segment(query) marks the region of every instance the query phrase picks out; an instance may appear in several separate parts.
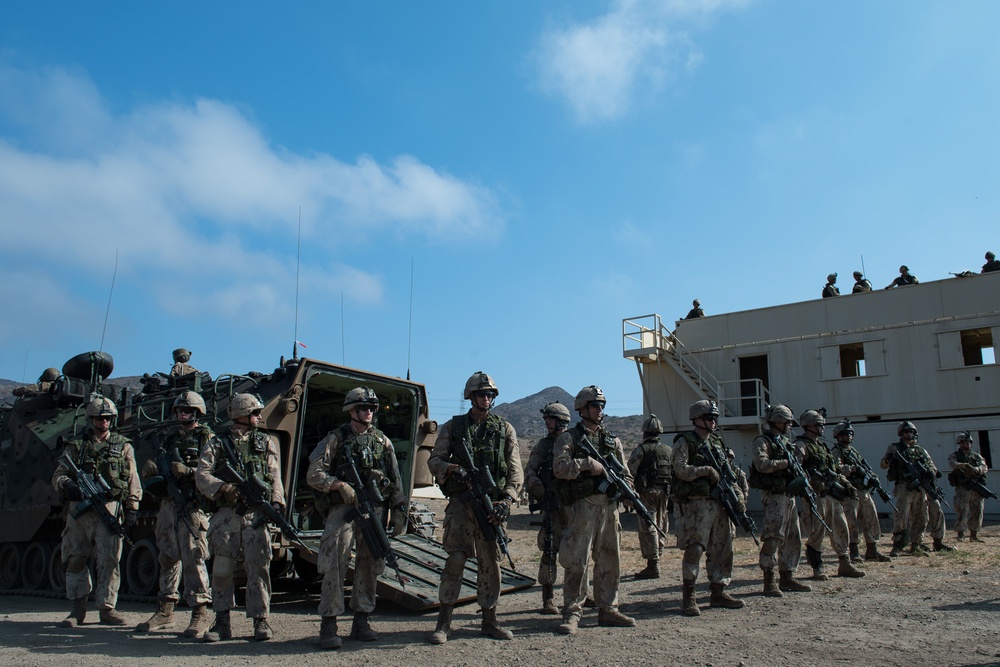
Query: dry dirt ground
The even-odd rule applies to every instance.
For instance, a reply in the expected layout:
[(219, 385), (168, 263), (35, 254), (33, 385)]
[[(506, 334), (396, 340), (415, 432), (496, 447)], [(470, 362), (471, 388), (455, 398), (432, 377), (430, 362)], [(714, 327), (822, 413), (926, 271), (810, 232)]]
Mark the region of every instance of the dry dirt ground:
[[(234, 614), (237, 639), (212, 645), (181, 639), (176, 633), (144, 635), (97, 625), (91, 617), (83, 627), (71, 630), (57, 627), (69, 608), (66, 600), (13, 596), (0, 596), (0, 665), (116, 666), (263, 665), (295, 663), (299, 665), (474, 665), (478, 667), (517, 665), (926, 665), (1000, 665), (998, 625), (1000, 618), (1000, 526), (990, 526), (983, 531), (987, 544), (960, 543), (955, 553), (920, 558), (903, 556), (890, 564), (867, 564), (868, 577), (858, 580), (835, 578), (813, 583), (813, 593), (787, 594), (781, 599), (763, 598), (756, 548), (748, 536), (737, 538), (733, 593), (747, 602), (743, 610), (707, 609), (707, 588), (703, 573), (698, 587), (704, 615), (691, 619), (680, 615), (680, 552), (673, 548), (664, 553), (661, 580), (637, 581), (630, 574), (641, 567), (633, 514), (623, 515), (622, 610), (638, 619), (638, 626), (627, 629), (597, 627), (595, 610), (588, 610), (577, 637), (555, 635), (558, 617), (539, 615), (540, 589), (536, 587), (500, 598), (499, 619), (516, 634), (514, 641), (502, 642), (480, 637), (475, 604), (456, 608), (453, 639), (441, 647), (424, 643), (435, 622), (436, 612), (412, 613), (390, 603), (380, 603), (372, 621), (382, 638), (370, 645), (348, 639), (339, 651), (320, 651), (317, 641), (316, 590), (305, 591), (294, 583), (276, 585), (271, 619), (277, 638), (262, 644), (249, 639), (251, 622)], [(520, 570), (535, 576), (538, 559), (532, 517), (521, 507), (511, 519), (512, 552)], [(147, 619), (152, 605), (125, 602), (118, 605), (132, 624)], [(186, 623), (188, 612), (183, 608), (178, 616)], [(341, 635), (351, 621), (343, 617)]]

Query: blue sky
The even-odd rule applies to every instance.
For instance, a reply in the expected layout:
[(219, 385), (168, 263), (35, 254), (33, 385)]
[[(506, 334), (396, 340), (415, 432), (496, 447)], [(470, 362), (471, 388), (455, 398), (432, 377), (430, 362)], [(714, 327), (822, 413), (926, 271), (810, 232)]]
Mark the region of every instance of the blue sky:
[(953, 3), (666, 0), (662, 2), (106, 3), (0, 2), (0, 310), (0, 378), (33, 381), (44, 368), (100, 346), (116, 257), (118, 265), (104, 345), (122, 376), (169, 369), (172, 348), (189, 347), (194, 365), (214, 374), (272, 369), (294, 340), (298, 219), (302, 229), (297, 331), (306, 355), (392, 375), (411, 375), (428, 386), (433, 418), (444, 419), (461, 409), (461, 389), (470, 373), (483, 369), (497, 379), (503, 402), (558, 384), (571, 393), (590, 383), (604, 387), (612, 414), (641, 413), (641, 390), (634, 364), (622, 358), (621, 319), (656, 312), (671, 324), (698, 297), (709, 314), (818, 298), (828, 273), (838, 271), (843, 289), (862, 259), (875, 286), (888, 285), (903, 261), (923, 282), (981, 266), (986, 249), (995, 249), (1000, 177), (1000, 3), (984, 1)]

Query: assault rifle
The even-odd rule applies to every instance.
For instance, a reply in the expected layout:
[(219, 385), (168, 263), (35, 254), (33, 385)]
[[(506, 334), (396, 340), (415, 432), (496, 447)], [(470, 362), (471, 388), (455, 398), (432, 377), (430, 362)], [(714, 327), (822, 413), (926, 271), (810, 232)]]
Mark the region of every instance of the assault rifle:
[(554, 579), (557, 574), (557, 550), (555, 546), (555, 539), (553, 525), (553, 515), (559, 508), (559, 503), (554, 490), (554, 482), (552, 470), (550, 468), (541, 474), (541, 478), (545, 491), (539, 508), (542, 513), (543, 543), (543, 552), (549, 565), (550, 573)]
[(871, 467), (868, 462), (861, 458), (855, 449), (847, 450), (842, 448), (841, 451), (849, 463), (855, 466), (857, 470), (862, 476), (862, 484), (867, 490), (876, 492), (895, 512), (897, 509), (891, 498), (890, 494), (883, 488), (879, 477)]
[(191, 523), (188, 514), (188, 504), (183, 493), (177, 485), (177, 480), (171, 470), (171, 465), (174, 461), (183, 463), (179, 455), (173, 458), (165, 448), (161, 447), (157, 450), (156, 463), (159, 474), (166, 483), (168, 495), (173, 501), (178, 515), (184, 523), (191, 535), (197, 538), (198, 533)]
[(498, 489), (488, 467), (476, 468), (466, 441), (464, 437), (457, 448), (460, 464), (468, 478), (469, 487), (458, 495), (460, 500), (471, 508), (483, 535), (496, 541), (502, 554), (506, 556), (512, 570), (516, 569), (508, 548), (507, 537), (502, 525), (503, 517), (498, 515), (492, 500), (492, 495)]
[(841, 502), (849, 498), (857, 495), (855, 490), (852, 485), (846, 485), (841, 481), (840, 476), (832, 470), (828, 469), (821, 471), (811, 467), (808, 471), (810, 477), (823, 483), (826, 488), (826, 493), (839, 502)]
[(64, 452), (60, 459), (72, 474), (83, 498), (73, 509), (71, 513), (74, 518), (78, 518), (90, 510), (94, 511), (108, 530), (113, 534), (120, 536), (130, 546), (133, 542), (127, 534), (120, 520), (107, 509), (106, 502), (111, 501), (111, 488), (105, 479), (97, 472), (91, 473), (85, 472), (80, 469), (68, 454)]
[(944, 505), (951, 508), (950, 504), (946, 501), (943, 490), (938, 487), (935, 481), (936, 477), (940, 476), (940, 471), (936, 476), (923, 462), (912, 461), (902, 454), (901, 449), (897, 446), (892, 448), (893, 455), (904, 464), (908, 474), (912, 479), (907, 485), (908, 489), (913, 490), (920, 486), (930, 496)]
[(740, 526), (750, 533), (756, 545), (760, 545), (756, 532), (756, 526), (752, 518), (747, 514), (744, 501), (744, 510), (739, 510), (739, 500), (733, 487), (738, 484), (737, 477), (729, 465), (728, 460), (724, 462), (718, 458), (706, 441), (699, 448), (699, 453), (703, 454), (710, 462), (712, 466), (719, 474), (719, 482), (710, 489), (710, 496), (722, 504), (733, 523)]
[(354, 488), (356, 495), (355, 505), (345, 516), (346, 520), (355, 522), (368, 549), (377, 560), (384, 559), (385, 563), (395, 570), (397, 580), (404, 589), (405, 584), (399, 565), (397, 556), (393, 550), (386, 533), (384, 517), (380, 507), (385, 501), (376, 479), (371, 478), (366, 485), (362, 480), (354, 458), (348, 447), (342, 444), (338, 476)]
[[(218, 439), (225, 451), (226, 459), (216, 470), (216, 474), (220, 479), (237, 487), (246, 510), (256, 510), (262, 515), (254, 522), (253, 527), (256, 528), (268, 521), (277, 526), (286, 538), (308, 553), (315, 553), (302, 540), (294, 528), (272, 505), (270, 499), (270, 488), (257, 474), (246, 474), (246, 466), (225, 437)], [(232, 466), (234, 462), (245, 470), (242, 474)]]
[(1000, 497), (996, 493), (992, 491), (982, 483), (974, 480), (971, 480), (967, 482), (970, 488), (984, 498), (990, 498), (996, 500), (1000, 500)]
[(598, 484), (598, 491), (607, 495), (616, 500), (622, 498), (631, 503), (636, 512), (642, 519), (655, 528), (664, 539), (668, 539), (667, 534), (657, 525), (654, 515), (642, 502), (638, 494), (628, 483), (624, 477), (626, 469), (620, 460), (614, 455), (603, 457), (585, 434), (578, 444), (588, 456), (601, 462), (605, 471), (605, 478)]
[[(793, 480), (793, 484), (797, 479), (801, 479), (801, 483), (802, 491), (798, 494), (805, 498), (814, 517), (816, 517), (828, 532), (832, 532), (831, 528), (825, 521), (818, 509), (816, 492), (809, 483), (808, 478), (794, 449), (789, 441), (789, 445), (781, 445), (788, 458), (789, 464), (789, 468), (792, 472)], [(779, 444), (776, 440), (774, 444)]]

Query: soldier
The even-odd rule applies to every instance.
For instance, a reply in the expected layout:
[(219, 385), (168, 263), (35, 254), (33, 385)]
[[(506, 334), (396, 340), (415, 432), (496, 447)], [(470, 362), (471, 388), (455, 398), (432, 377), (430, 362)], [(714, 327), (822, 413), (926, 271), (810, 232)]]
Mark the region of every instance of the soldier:
[(254, 638), (259, 641), (271, 640), (273, 632), (267, 620), (270, 600), (271, 528), (256, 509), (248, 508), (242, 515), (235, 510), (241, 498), (237, 487), (217, 477), (219, 468), (227, 462), (243, 475), (257, 477), (270, 487), (271, 503), (277, 512), (284, 513), (284, 495), (277, 439), (258, 429), (263, 420), (262, 413), (264, 406), (256, 396), (244, 393), (234, 395), (230, 403), (228, 413), (232, 423), (228, 431), (212, 438), (202, 449), (195, 477), (197, 490), (214, 503), (215, 509), (209, 523), (208, 538), (214, 558), (211, 584), (215, 621), (203, 638), (207, 643), (232, 638), (230, 611), (235, 605), (234, 575), (237, 561), (242, 558), (246, 575), (246, 616), (253, 619)]
[[(68, 599), (73, 601), (72, 611), (60, 625), (71, 628), (83, 624), (87, 610), (87, 596), (94, 590), (101, 625), (125, 625), (127, 621), (115, 608), (120, 584), (119, 562), (121, 557), (123, 538), (108, 528), (93, 509), (74, 517), (74, 510), (83, 498), (78, 481), (72, 478), (67, 464), (60, 460), (53, 475), (52, 484), (69, 502), (62, 538), (62, 559), (66, 566), (66, 589)], [(111, 515), (119, 518), (126, 531), (136, 525), (142, 492), (131, 441), (111, 430), (118, 413), (114, 401), (98, 396), (88, 404), (86, 410), (89, 425), (83, 435), (66, 443), (64, 452), (82, 472), (100, 475), (110, 488), (110, 497), (105, 506)], [(87, 564), (90, 556), (95, 559), (97, 576), (96, 589), (93, 584)]]
[[(803, 479), (794, 480), (790, 467), (789, 453), (793, 451), (788, 435), (795, 421), (789, 408), (780, 404), (768, 407), (765, 414), (768, 429), (754, 440), (754, 457), (750, 468), (749, 485), (761, 490), (763, 515), (759, 564), (763, 572), (764, 596), (783, 597), (782, 592), (810, 592), (811, 587), (793, 578), (801, 556), (801, 542), (799, 521), (796, 513), (795, 480), (801, 486), (808, 482)], [(774, 580), (774, 566), (779, 568), (779, 583)]]
[(461, 495), (469, 486), (469, 473), (460, 464), (455, 449), (464, 439), (476, 466), (488, 469), (496, 486), (491, 494), (495, 513), (491, 519), (502, 523), (506, 518), (522, 484), (523, 475), (515, 430), (511, 424), (490, 410), (499, 392), (491, 377), (479, 370), (467, 380), (463, 397), (472, 403), (468, 414), (455, 416), (440, 427), (435, 445), (428, 461), (428, 467), (449, 499), (445, 512), (444, 527), (444, 547), (448, 555), (441, 577), (439, 596), (441, 605), (435, 630), (428, 639), (431, 644), (444, 644), (450, 636), (453, 607), (460, 593), (466, 559), (476, 557), (478, 561), (478, 584), (477, 597), (483, 615), (480, 633), (495, 639), (510, 640), (514, 634), (499, 625), (496, 611), (501, 582), (500, 562), (501, 554), (497, 541), (486, 537), (478, 524), (473, 509)]
[(17, 387), (12, 390), (12, 395), (20, 397), (48, 393), (60, 375), (59, 369), (54, 368), (47, 368), (39, 378), (36, 384)]
[(561, 507), (555, 493), (552, 468), (553, 460), (553, 443), (566, 429), (571, 418), (568, 408), (557, 401), (546, 405), (541, 411), (547, 433), (532, 449), (525, 471), (525, 487), (532, 498), (530, 507), (539, 506), (542, 518), (542, 526), (538, 535), (538, 546), (542, 554), (538, 572), (538, 581), (542, 587), (543, 604), (541, 610), (543, 614), (558, 615), (559, 609), (554, 600), (554, 585), (557, 573), (557, 559), (561, 535), (567, 522), (566, 510)]
[(920, 283), (916, 276), (910, 274), (907, 266), (902, 264), (899, 268), (900, 275), (893, 280), (885, 289), (889, 289), (894, 287), (918, 284)]
[(720, 482), (720, 473), (712, 464), (704, 448), (708, 448), (719, 462), (726, 460), (727, 450), (721, 438), (715, 433), (720, 412), (715, 401), (700, 400), (690, 406), (689, 413), (694, 429), (680, 434), (674, 438), (673, 463), (673, 494), (679, 508), (679, 523), (678, 544), (684, 551), (682, 566), (682, 614), (695, 617), (701, 613), (696, 601), (695, 587), (702, 555), (706, 554), (706, 568), (711, 590), (710, 606), (731, 609), (741, 609), (745, 604), (724, 591), (731, 581), (735, 528), (721, 502), (711, 497), (710, 490)]
[(918, 433), (914, 423), (905, 420), (897, 426), (898, 442), (890, 444), (880, 463), (880, 467), (887, 470), (887, 479), (895, 483), (893, 494), (896, 499), (897, 508), (893, 516), (893, 546), (890, 557), (898, 556), (909, 543), (912, 555), (927, 555), (928, 550), (922, 543), (923, 531), (929, 527), (935, 551), (950, 551), (954, 548), (942, 543), (945, 527), (944, 514), (937, 500), (928, 496), (905, 464), (898, 459), (900, 455), (918, 466), (922, 466), (937, 479), (941, 476), (929, 454), (918, 443)]
[(700, 302), (698, 299), (694, 299), (692, 303), (692, 309), (688, 313), (683, 319), (692, 319), (701, 318), (705, 316), (704, 310), (700, 307)]
[(194, 373), (198, 373), (197, 369), (192, 366), (188, 363), (192, 355), (190, 351), (184, 348), (177, 348), (172, 353), (172, 357), (175, 362), (169, 374), (171, 378), (179, 378)]
[[(307, 482), (318, 493), (317, 506), (328, 510), (317, 562), (318, 570), (324, 574), (319, 609), (321, 619), (320, 642), (323, 649), (339, 648), (343, 642), (337, 634), (337, 616), (345, 611), (344, 585), (356, 531), (354, 521), (347, 519), (357, 500), (356, 490), (338, 474), (343, 456), (352, 457), (362, 482), (367, 485), (374, 483), (385, 500), (377, 505), (377, 513), (384, 529), (387, 508), (391, 507), (391, 536), (401, 534), (406, 527), (407, 506), (394, 449), (390, 441), (373, 423), (379, 408), (378, 396), (369, 387), (359, 387), (347, 392), (342, 410), (350, 415), (350, 421), (333, 430), (317, 444), (310, 458)], [(351, 596), (351, 607), (354, 611), (350, 637), (365, 641), (376, 641), (379, 635), (370, 627), (369, 616), (376, 606), (376, 581), (385, 568), (385, 560), (375, 558), (365, 540), (359, 536), (356, 542), (355, 570)]]
[(986, 263), (983, 265), (981, 273), (984, 273), (996, 271), (1000, 271), (1000, 261), (996, 260), (993, 252), (987, 251), (985, 255)]
[[(620, 527), (617, 501), (600, 490), (599, 485), (606, 475), (602, 462), (585, 454), (578, 444), (586, 437), (603, 457), (616, 457), (624, 468), (625, 463), (623, 447), (619, 439), (603, 426), (606, 398), (599, 387), (592, 385), (582, 389), (575, 397), (574, 406), (581, 420), (557, 438), (553, 450), (553, 473), (558, 480), (557, 489), (561, 504), (568, 509), (568, 523), (563, 532), (561, 543), (560, 562), (565, 568), (563, 622), (558, 628), (559, 634), (576, 635), (587, 595), (587, 574), (591, 555), (594, 563), (593, 594), (598, 607), (598, 625), (612, 627), (634, 627), (636, 619), (623, 615), (618, 608), (618, 589), (620, 581)], [(633, 483), (626, 468), (624, 472), (626, 483)]]
[(970, 431), (965, 431), (958, 434), (956, 442), (960, 447), (947, 459), (951, 470), (948, 475), (948, 480), (955, 489), (954, 500), (956, 515), (957, 540), (964, 541), (964, 530), (969, 529), (969, 542), (984, 542), (977, 536), (982, 525), (985, 497), (972, 488), (974, 483), (985, 484), (988, 468), (981, 454), (972, 451), (973, 440)]
[[(887, 562), (892, 559), (878, 552), (877, 545), (881, 532), (876, 506), (870, 490), (864, 483), (865, 475), (860, 463), (864, 460), (859, 451), (853, 447), (854, 431), (850, 421), (845, 419), (838, 422), (833, 431), (837, 443), (833, 447), (832, 453), (842, 467), (841, 472), (850, 481), (856, 492), (856, 496), (847, 498), (842, 502), (849, 529), (850, 543), (850, 554), (852, 562), (872, 561), (879, 562)], [(859, 538), (863, 536), (866, 543), (866, 552), (862, 560), (859, 549)]]
[(855, 282), (852, 291), (853, 294), (871, 292), (873, 288), (871, 283), (868, 279), (864, 278), (862, 271), (854, 271), (853, 275)]
[[(174, 624), (174, 610), (179, 598), (179, 585), (183, 574), (185, 600), (192, 611), (190, 622), (182, 635), (189, 638), (200, 637), (208, 628), (210, 619), (207, 606), (212, 600), (206, 563), (209, 554), (207, 541), (208, 517), (200, 508), (200, 495), (195, 487), (194, 475), (202, 448), (213, 436), (212, 430), (198, 421), (207, 414), (204, 400), (197, 392), (187, 391), (177, 396), (172, 409), (180, 426), (168, 435), (159, 446), (155, 460), (148, 460), (143, 468), (143, 477), (147, 482), (147, 489), (154, 492), (151, 486), (159, 488), (155, 493), (161, 497), (155, 528), (160, 567), (159, 607), (151, 618), (135, 627), (138, 633), (172, 628)], [(168, 491), (170, 482), (166, 475), (172, 476), (176, 494)], [(158, 461), (169, 462), (169, 470), (160, 470)]]
[(810, 483), (818, 498), (819, 511), (826, 523), (832, 530), (828, 531), (821, 521), (810, 511), (800, 509), (800, 520), (807, 535), (806, 550), (807, 561), (813, 569), (813, 579), (821, 581), (827, 580), (822, 560), (822, 541), (829, 534), (831, 546), (838, 559), (838, 576), (857, 578), (864, 577), (866, 573), (853, 566), (849, 553), (849, 531), (842, 501), (853, 495), (853, 486), (840, 472), (840, 465), (821, 438), (825, 430), (825, 415), (818, 410), (806, 410), (798, 419), (804, 433), (796, 438), (795, 445), (803, 467), (810, 478)]
[(822, 292), (822, 298), (826, 298), (840, 296), (839, 288), (835, 285), (837, 278), (837, 273), (833, 273), (828, 275), (826, 284)]
[[(653, 413), (642, 422), (643, 440), (632, 452), (628, 461), (628, 468), (635, 481), (635, 487), (640, 498), (656, 519), (656, 524), (664, 534), (668, 532), (667, 504), (670, 493), (673, 449), (668, 445), (660, 441), (659, 437), (663, 432), (662, 423)], [(641, 554), (646, 560), (646, 567), (633, 575), (639, 579), (655, 579), (661, 577), (658, 564), (663, 548), (658, 532), (654, 526), (639, 518), (638, 525), (638, 532)]]

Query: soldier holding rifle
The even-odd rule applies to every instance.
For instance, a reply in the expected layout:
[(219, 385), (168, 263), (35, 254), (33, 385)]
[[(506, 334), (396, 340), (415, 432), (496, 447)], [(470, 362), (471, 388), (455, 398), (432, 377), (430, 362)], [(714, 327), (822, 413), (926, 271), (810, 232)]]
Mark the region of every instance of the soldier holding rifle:
[(988, 468), (982, 456), (978, 453), (972, 451), (973, 440), (970, 431), (965, 431), (958, 434), (956, 441), (958, 449), (950, 455), (948, 461), (951, 471), (948, 475), (948, 480), (955, 489), (954, 499), (956, 514), (956, 528), (958, 541), (964, 541), (964, 530), (969, 529), (969, 542), (984, 542), (977, 535), (982, 525), (985, 497), (997, 498), (997, 494), (990, 491), (985, 485)]
[(892, 506), (891, 499), (883, 489), (875, 473), (853, 445), (854, 431), (850, 420), (846, 419), (840, 421), (834, 428), (833, 434), (837, 442), (832, 449), (833, 454), (842, 467), (841, 471), (852, 484), (857, 496), (844, 499), (843, 506), (848, 525), (850, 538), (850, 554), (852, 562), (861, 562), (862, 558), (859, 548), (859, 538), (864, 537), (866, 544), (865, 561), (886, 562), (892, 560), (878, 551), (877, 543), (881, 535), (881, 528), (872, 492), (873, 488)]
[(655, 517), (655, 525), (640, 519), (638, 523), (638, 534), (641, 554), (646, 560), (646, 567), (634, 575), (637, 579), (655, 579), (661, 577), (658, 564), (664, 545), (659, 533), (668, 533), (668, 515), (667, 510), (672, 474), (672, 448), (659, 440), (663, 430), (661, 421), (652, 413), (642, 424), (643, 440), (632, 452), (628, 461), (628, 468), (634, 479), (637, 493)]

